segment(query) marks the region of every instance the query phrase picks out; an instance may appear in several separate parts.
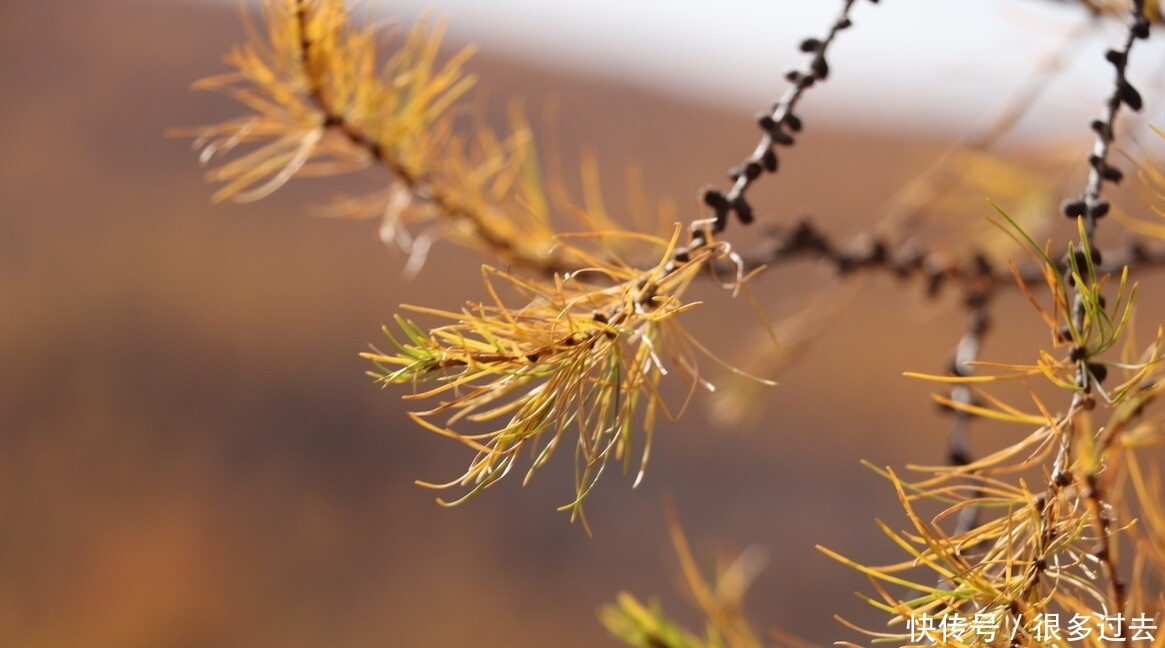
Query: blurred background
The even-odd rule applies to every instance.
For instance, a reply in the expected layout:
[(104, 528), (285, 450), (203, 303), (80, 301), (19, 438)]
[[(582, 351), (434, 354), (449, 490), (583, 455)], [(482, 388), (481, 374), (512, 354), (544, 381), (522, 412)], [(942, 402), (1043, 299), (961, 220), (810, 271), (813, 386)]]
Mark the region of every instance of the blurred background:
[[(360, 357), (402, 302), (450, 308), (480, 295), (479, 259), (439, 245), (417, 279), (402, 277), (403, 257), (380, 242), (376, 223), (313, 218), (311, 209), (342, 188), (376, 187), (381, 177), (296, 182), (258, 205), (212, 205), (189, 141), (164, 137), (168, 128), (208, 124), (240, 113), (227, 99), (188, 90), (194, 79), (224, 71), (219, 57), (245, 35), (230, 3), (79, 0), (68, 2), (0, 2), (0, 582), (0, 646), (114, 648), (612, 645), (594, 612), (620, 590), (658, 599), (675, 616), (699, 624), (678, 591), (676, 563), (665, 533), (664, 500), (672, 499), (695, 550), (709, 568), (717, 555), (757, 545), (770, 557), (747, 599), (752, 620), (817, 641), (859, 638), (831, 619), (836, 612), (867, 626), (879, 619), (850, 594), (868, 587), (861, 577), (814, 551), (817, 543), (874, 564), (899, 559), (872, 524), (875, 516), (902, 525), (889, 487), (857, 463), (941, 462), (948, 423), (929, 401), (930, 386), (900, 378), (903, 369), (943, 372), (964, 324), (954, 296), (926, 301), (919, 286), (873, 277), (860, 293), (838, 290), (816, 337), (782, 370), (759, 366), (781, 382), (742, 424), (725, 425), (702, 397), (680, 422), (661, 425), (644, 485), (610, 474), (589, 502), (594, 539), (556, 510), (572, 494), (570, 457), (563, 455), (523, 489), (514, 477), (462, 507), (442, 510), (413, 480), (451, 480), (469, 459), (462, 448), (410, 425), (395, 390), (374, 386)], [(486, 46), (473, 63), (486, 110), (499, 111), (511, 97), (522, 97), (537, 129), (554, 128), (567, 176), (574, 177), (579, 150), (597, 154), (611, 212), (628, 203), (623, 170), (636, 163), (647, 195), (674, 197), (684, 220), (695, 216), (695, 192), (750, 152), (758, 134), (751, 118), (783, 90), (779, 71), (798, 62), (796, 39), (823, 31), (838, 3), (770, 3), (771, 24), (746, 2), (694, 3), (691, 13), (658, 3), (579, 16), (515, 2), (447, 2), (453, 45), (474, 38)], [(843, 241), (870, 227), (900, 188), (924, 171), (951, 142), (974, 132), (1084, 17), (1050, 2), (901, 2), (860, 7), (853, 32), (838, 43), (834, 77), (803, 104), (807, 131), (754, 196), (759, 210), (776, 223), (809, 215)], [(1078, 193), (1091, 140), (1087, 129), (1109, 73), (1096, 55), (1064, 71), (1063, 89), (1041, 101), (1007, 150), (1021, 158), (1038, 146), (1063, 145), (1081, 164), (1033, 166)], [(751, 309), (708, 286), (690, 327), (731, 360), (766, 354)], [(774, 321), (801, 310), (830, 278), (809, 263), (762, 277), (753, 288)], [(995, 307), (1008, 326), (988, 339), (988, 357), (1022, 362), (1048, 336), (1016, 295), (1005, 295)], [(1008, 39), (974, 49), (953, 37), (979, 30)], [(974, 447), (991, 448), (1017, 431), (984, 427)], [(1133, 73), (1159, 71), (1160, 57), (1148, 52)], [(1107, 29), (1078, 49), (1099, 52)], [(421, 3), (401, 2), (402, 15), (414, 18)], [(990, 214), (978, 201), (968, 218)]]

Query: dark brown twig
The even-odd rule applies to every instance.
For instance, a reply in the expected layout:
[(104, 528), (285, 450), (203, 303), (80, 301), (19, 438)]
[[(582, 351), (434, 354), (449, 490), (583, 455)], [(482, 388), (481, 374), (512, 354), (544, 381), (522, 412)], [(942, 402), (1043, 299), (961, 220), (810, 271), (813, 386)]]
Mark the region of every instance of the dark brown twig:
[(753, 208), (746, 198), (746, 192), (753, 182), (765, 172), (776, 173), (779, 163), (776, 146), (791, 146), (795, 140), (793, 133), (801, 132), (803, 122), (794, 112), (805, 91), (828, 77), (830, 70), (826, 57), (829, 48), (839, 32), (852, 26), (850, 13), (857, 0), (843, 0), (843, 5), (831, 28), (823, 38), (807, 38), (800, 43), (800, 50), (812, 55), (804, 68), (786, 73), (786, 79), (792, 84), (768, 112), (760, 114), (756, 120), (763, 133), (752, 153), (741, 165), (732, 168), (729, 173), (734, 184), (726, 194), (710, 186), (701, 191), (701, 200), (713, 211), (708, 219), (693, 222), (690, 229), (691, 239), (688, 250), (705, 244), (708, 234), (719, 234), (726, 228), (730, 214), (734, 212), (743, 225), (754, 221)]
[[(975, 254), (964, 260), (923, 249), (911, 241), (895, 246), (880, 237), (862, 235), (850, 244), (840, 244), (806, 218), (789, 227), (768, 224), (764, 233), (764, 242), (756, 249), (740, 255), (746, 272), (762, 267), (773, 267), (799, 260), (816, 259), (828, 264), (841, 277), (867, 272), (881, 271), (900, 279), (922, 278), (927, 296), (937, 297), (948, 287), (960, 287), (967, 291), (973, 289), (990, 293), (1016, 286), (1016, 278), (1009, 270), (996, 268), (985, 255)], [(1096, 266), (1098, 273), (1117, 272), (1126, 266), (1133, 270), (1165, 266), (1165, 248), (1148, 246), (1140, 240), (1133, 239), (1121, 246), (1105, 250), (1102, 255), (1103, 262)], [(1033, 265), (1018, 267), (1019, 277), (1030, 289), (1045, 286), (1041, 268)], [(724, 274), (733, 270), (726, 261), (716, 267), (718, 273)], [(1067, 259), (1061, 259), (1058, 267), (1062, 272), (1068, 269)]]
[[(1065, 203), (1063, 210), (1065, 216), (1080, 219), (1082, 223), (1082, 247), (1092, 254), (1077, 253), (1084, 258), (1073, 261), (1075, 275), (1084, 275), (1091, 264), (1102, 265), (1105, 256), (1092, 246), (1097, 221), (1109, 212), (1109, 203), (1100, 197), (1105, 182), (1119, 183), (1123, 176), (1122, 172), (1108, 161), (1115, 130), (1115, 122), (1122, 104), (1137, 112), (1143, 107), (1143, 99), (1125, 75), (1129, 58), (1134, 42), (1150, 37), (1150, 23), (1144, 14), (1144, 0), (1132, 0), (1125, 35), (1121, 48), (1107, 50), (1104, 57), (1115, 69), (1114, 89), (1106, 102), (1103, 115), (1090, 124), (1097, 137), (1089, 159), (1090, 173), (1082, 198)], [(1093, 553), (1107, 580), (1113, 608), (1123, 613), (1127, 600), (1127, 592), (1119, 573), (1111, 547), (1112, 522), (1110, 510), (1096, 472), (1083, 475), (1083, 494), (1097, 530), (1097, 546)], [(1074, 395), (1070, 410), (1077, 411), (1091, 409), (1093, 384), (1103, 382), (1104, 376), (1093, 369), (1089, 351), (1080, 340), (1071, 352), (1077, 363), (1076, 381), (1080, 389)], [(1085, 296), (1075, 278), (1070, 276), (1067, 283), (1071, 286), (1073, 303), (1069, 316), (1074, 330), (1083, 330), (1086, 316)], [(1053, 474), (1054, 486), (1063, 481), (1071, 482), (1072, 477), (1064, 472), (1068, 462), (1068, 444), (1062, 444)], [(1084, 281), (1092, 281), (1092, 276), (1081, 276)], [(1118, 637), (1123, 635), (1120, 627)]]
[(1109, 49), (1104, 56), (1115, 69), (1115, 79), (1112, 93), (1106, 102), (1104, 114), (1090, 123), (1096, 135), (1093, 151), (1089, 157), (1090, 173), (1082, 198), (1067, 202), (1063, 207), (1064, 215), (1070, 218), (1083, 217), (1085, 236), (1090, 246), (1097, 221), (1109, 212), (1110, 204), (1101, 198), (1102, 186), (1105, 181), (1119, 184), (1124, 174), (1108, 160), (1114, 137), (1115, 121), (1122, 105), (1126, 105), (1134, 111), (1140, 111), (1143, 105), (1143, 98), (1126, 76), (1127, 63), (1134, 43), (1140, 39), (1148, 39), (1151, 25), (1144, 15), (1144, 0), (1133, 0), (1130, 12), (1129, 23), (1121, 49)]

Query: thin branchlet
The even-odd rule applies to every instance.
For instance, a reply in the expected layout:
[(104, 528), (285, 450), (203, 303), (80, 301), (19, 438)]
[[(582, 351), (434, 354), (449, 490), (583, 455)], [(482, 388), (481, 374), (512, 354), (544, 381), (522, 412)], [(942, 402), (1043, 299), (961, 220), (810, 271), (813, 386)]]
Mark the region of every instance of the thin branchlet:
[[(773, 268), (803, 259), (823, 260), (841, 277), (878, 272), (903, 280), (914, 279), (922, 282), (926, 296), (937, 297), (950, 288), (992, 294), (1017, 288), (1017, 275), (992, 263), (985, 254), (978, 253), (962, 258), (922, 248), (912, 239), (897, 243), (873, 234), (860, 234), (849, 244), (837, 242), (810, 219), (806, 218), (789, 227), (767, 224), (761, 234), (761, 243), (751, 250), (739, 253), (744, 271), (751, 272), (761, 268)], [(1134, 270), (1149, 270), (1165, 265), (1165, 247), (1151, 245), (1146, 241), (1133, 237), (1123, 244), (1105, 249), (1096, 268), (1099, 273), (1119, 272), (1124, 266)], [(1030, 289), (1046, 287), (1042, 266), (1034, 263), (1017, 266), (1018, 281)], [(1056, 260), (1056, 266), (1062, 273), (1070, 268), (1067, 258)], [(733, 269), (721, 263), (714, 268), (721, 274)]]
[(323, 63), (314, 51), (315, 44), (309, 34), (311, 22), (311, 0), (295, 0), (295, 23), (298, 31), (300, 52), (298, 57), (309, 85), (309, 94), (323, 114), (323, 128), (332, 128), (340, 132), (354, 145), (367, 151), (368, 155), (382, 165), (413, 192), (432, 202), (450, 219), (468, 224), (474, 231), (474, 237), (500, 257), (549, 275), (577, 269), (569, 265), (560, 256), (540, 251), (532, 255), (527, 249), (516, 244), (514, 240), (491, 227), (486, 216), (472, 206), (456, 199), (448, 193), (432, 187), (425, 179), (421, 170), (415, 169), (346, 117), (340, 107), (335, 105), (328, 94), (323, 76)]
[(1112, 91), (1106, 101), (1102, 115), (1090, 123), (1095, 136), (1094, 147), (1088, 159), (1090, 170), (1086, 186), (1081, 198), (1066, 202), (1061, 209), (1068, 218), (1082, 218), (1084, 222), (1084, 235), (1090, 246), (1097, 221), (1107, 215), (1111, 205), (1101, 198), (1104, 182), (1119, 183), (1123, 177), (1123, 172), (1109, 161), (1111, 147), (1115, 138), (1116, 119), (1123, 105), (1135, 111), (1140, 111), (1143, 106), (1142, 96), (1127, 77), (1126, 72), (1132, 50), (1137, 40), (1148, 39), (1150, 32), (1150, 22), (1145, 16), (1145, 0), (1131, 0), (1127, 27), (1121, 47), (1105, 51), (1105, 60), (1113, 66), (1115, 78)]
[(779, 168), (778, 146), (791, 146), (795, 141), (795, 134), (802, 130), (803, 122), (795, 112), (797, 105), (807, 90), (828, 77), (830, 69), (827, 60), (827, 54), (837, 35), (852, 25), (850, 14), (857, 0), (843, 0), (842, 8), (824, 38), (806, 38), (800, 45), (801, 50), (811, 56), (805, 67), (787, 72), (786, 79), (792, 84), (769, 111), (758, 116), (757, 123), (762, 131), (761, 138), (751, 154), (739, 165), (730, 170), (729, 175), (733, 183), (727, 194), (709, 186), (701, 191), (701, 200), (711, 210), (708, 218), (692, 222), (690, 229), (691, 238), (690, 249), (701, 245), (712, 235), (720, 234), (727, 226), (730, 214), (735, 214), (742, 224), (746, 225), (754, 221), (754, 211), (746, 196), (747, 189), (765, 173), (775, 173)]
[[(1110, 211), (1110, 204), (1101, 197), (1105, 183), (1119, 183), (1124, 174), (1108, 160), (1115, 137), (1116, 120), (1123, 105), (1136, 112), (1144, 106), (1142, 96), (1129, 80), (1126, 73), (1131, 53), (1135, 43), (1150, 36), (1150, 23), (1145, 14), (1145, 0), (1131, 0), (1125, 33), (1120, 47), (1106, 51), (1105, 59), (1114, 69), (1114, 83), (1101, 117), (1090, 123), (1095, 135), (1095, 144), (1088, 159), (1090, 170), (1084, 193), (1079, 200), (1066, 203), (1063, 208), (1064, 214), (1081, 222), (1081, 249), (1071, 261), (1072, 268), (1068, 283), (1071, 287), (1072, 307), (1069, 315), (1072, 331), (1085, 331), (1087, 318), (1105, 310), (1103, 298), (1098, 293), (1096, 265), (1102, 264), (1103, 256), (1094, 246), (1094, 234), (1098, 221)], [(1084, 478), (1086, 485), (1084, 495), (1097, 532), (1098, 547), (1094, 554), (1106, 576), (1112, 608), (1123, 613), (1127, 602), (1125, 586), (1119, 574), (1115, 553), (1111, 547), (1113, 530), (1110, 507), (1096, 472), (1103, 468), (1098, 464)], [(1091, 362), (1091, 350), (1077, 338), (1073, 347), (1077, 368), (1076, 382), (1079, 388), (1073, 398), (1073, 409), (1091, 410), (1093, 385), (1104, 381), (1098, 369), (1104, 368)], [(1091, 430), (1084, 430), (1083, 434), (1092, 434)]]

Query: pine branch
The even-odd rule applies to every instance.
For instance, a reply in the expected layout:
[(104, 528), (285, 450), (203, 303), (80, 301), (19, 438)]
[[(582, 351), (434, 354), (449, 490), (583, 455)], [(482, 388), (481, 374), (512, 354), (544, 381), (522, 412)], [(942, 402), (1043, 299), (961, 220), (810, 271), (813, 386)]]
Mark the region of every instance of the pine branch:
[[(323, 127), (335, 129), (344, 134), (352, 144), (364, 150), (416, 194), (435, 203), (445, 217), (467, 224), (473, 231), (473, 237), (483, 243), (499, 257), (550, 274), (572, 270), (558, 256), (539, 250), (532, 253), (528, 248), (518, 245), (512, 234), (499, 232), (490, 223), (491, 219), (472, 203), (457, 200), (452, 192), (444, 191), (425, 179), (424, 170), (410, 165), (344, 114), (343, 107), (334, 102), (327, 91), (325, 76), (332, 61), (324, 54), (317, 53), (316, 43), (309, 33), (312, 23), (310, 4), (321, 4), (325, 12), (332, 10), (328, 3), (317, 3), (312, 0), (295, 0), (295, 23), (299, 36), (299, 59), (310, 86), (309, 95), (323, 113)], [(334, 16), (325, 16), (324, 20), (336, 20)], [(346, 22), (348, 17), (343, 14), (342, 19)]]
[(800, 50), (812, 55), (803, 69), (789, 71), (785, 77), (792, 85), (768, 112), (757, 116), (757, 123), (763, 133), (753, 152), (742, 164), (731, 169), (729, 175), (734, 182), (727, 194), (709, 186), (701, 191), (701, 201), (712, 210), (709, 218), (692, 223), (690, 249), (700, 246), (713, 235), (720, 234), (727, 227), (729, 215), (734, 213), (743, 225), (750, 224), (754, 219), (754, 211), (746, 196), (747, 189), (765, 173), (775, 173), (779, 167), (777, 146), (791, 146), (795, 141), (794, 133), (802, 131), (803, 122), (795, 112), (798, 103), (808, 89), (826, 80), (830, 72), (826, 56), (837, 35), (853, 25), (850, 14), (857, 0), (844, 0), (836, 20), (823, 38), (806, 38), (800, 43)]
[[(858, 234), (849, 245), (838, 242), (807, 218), (791, 226), (767, 225), (761, 234), (762, 242), (751, 252), (739, 254), (745, 273), (764, 268), (773, 268), (799, 260), (812, 259), (823, 261), (839, 276), (845, 277), (874, 272), (880, 272), (901, 280), (917, 279), (923, 282), (927, 297), (939, 296), (949, 287), (993, 293), (1016, 288), (1017, 277), (1009, 271), (997, 269), (984, 254), (975, 254), (965, 260), (923, 249), (911, 240), (896, 245), (888, 239), (869, 233)], [(1165, 265), (1165, 247), (1152, 245), (1143, 239), (1133, 238), (1119, 247), (1107, 248), (1096, 268), (1101, 273), (1119, 272), (1124, 266), (1134, 271), (1146, 271)], [(1018, 267), (1018, 280), (1034, 290), (1043, 286), (1042, 267), (1036, 263)], [(713, 268), (718, 274), (733, 271), (735, 267), (722, 263)], [(1054, 264), (1062, 273), (1070, 267), (1066, 256)]]
[[(1109, 161), (1117, 117), (1122, 105), (1139, 112), (1143, 106), (1143, 98), (1126, 76), (1129, 58), (1135, 43), (1150, 37), (1150, 22), (1145, 15), (1145, 0), (1132, 0), (1123, 41), (1119, 49), (1109, 49), (1104, 58), (1113, 66), (1115, 74), (1113, 88), (1101, 117), (1093, 121), (1091, 126), (1096, 136), (1093, 152), (1089, 157), (1090, 174), (1082, 198), (1064, 205), (1064, 216), (1081, 219), (1081, 249), (1071, 261), (1073, 268), (1069, 281), (1073, 291), (1073, 303), (1069, 328), (1073, 342), (1072, 355), (1078, 357), (1077, 384), (1081, 390), (1074, 395), (1073, 404), (1089, 410), (1093, 386), (1104, 382), (1106, 370), (1092, 362), (1093, 352), (1079, 334), (1086, 326), (1086, 319), (1104, 315), (1105, 304), (1102, 297), (1085, 289), (1095, 286), (1097, 274), (1094, 266), (1102, 262), (1104, 256), (1094, 249), (1093, 238), (1097, 221), (1108, 213), (1111, 205), (1101, 197), (1104, 182), (1119, 183), (1124, 174)], [(1126, 608), (1126, 588), (1119, 574), (1111, 544), (1112, 526), (1106, 495), (1095, 472), (1085, 475), (1085, 496), (1097, 530), (1099, 543), (1094, 555), (1104, 569), (1113, 609), (1123, 612)]]

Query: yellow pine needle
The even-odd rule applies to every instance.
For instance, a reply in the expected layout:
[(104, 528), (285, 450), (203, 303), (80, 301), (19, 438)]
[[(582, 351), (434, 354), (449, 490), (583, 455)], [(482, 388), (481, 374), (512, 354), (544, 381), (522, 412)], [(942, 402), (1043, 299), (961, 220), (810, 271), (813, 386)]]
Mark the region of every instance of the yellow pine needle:
[(945, 395), (933, 394), (931, 398), (941, 405), (976, 416), (1006, 422), (1030, 425), (1040, 425), (1044, 423), (1044, 418), (1030, 415), (1025, 415), (1019, 412), (1003, 411), (987, 408), (969, 403), (962, 403), (954, 401)]
[(822, 545), (814, 545), (817, 550), (828, 557), (838, 562), (875, 579), (910, 589), (917, 589), (921, 591), (937, 594), (943, 592), (940, 589), (911, 581), (911, 580), (895, 576), (891, 573), (876, 567), (869, 567), (860, 562), (848, 558)]
[(949, 384), (969, 384), (988, 383), (1019, 379), (1032, 376), (1042, 372), (1037, 368), (1026, 368), (1015, 365), (1007, 365), (995, 363), (975, 362), (967, 364), (978, 367), (1010, 369), (1023, 368), (1022, 372), (1005, 375), (982, 375), (960, 376), (938, 375), (907, 371), (901, 374), (905, 377)]

